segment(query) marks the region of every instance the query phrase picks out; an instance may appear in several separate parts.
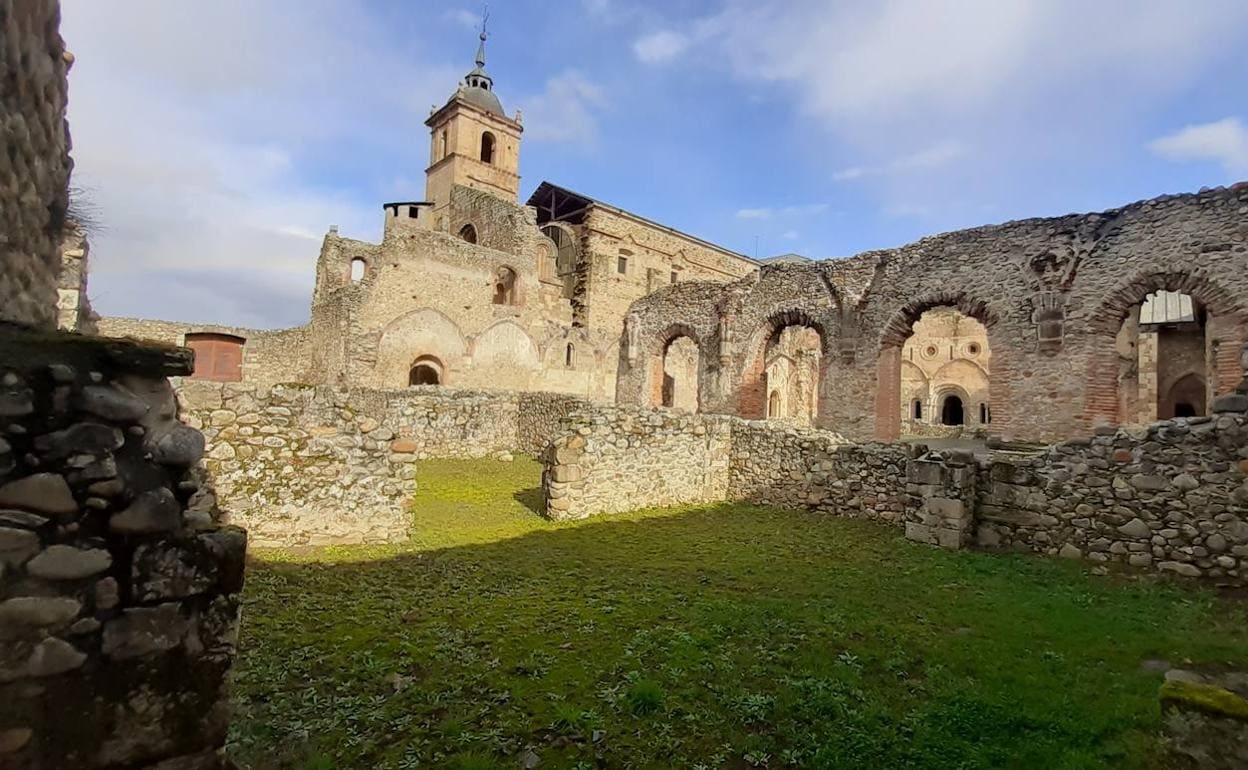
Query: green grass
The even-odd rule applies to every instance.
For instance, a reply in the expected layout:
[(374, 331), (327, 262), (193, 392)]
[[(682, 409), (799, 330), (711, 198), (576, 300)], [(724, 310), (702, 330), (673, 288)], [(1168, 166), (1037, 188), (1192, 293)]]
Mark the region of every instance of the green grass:
[(526, 749), (540, 757), (540, 768), (797, 767), (822, 768), (1033, 768), (1157, 767), (1158, 675), (1140, 669), (1142, 659), (1243, 666), (1248, 660), (1248, 624), (1244, 606), (1200, 590), (1151, 579), (1096, 577), (1066, 560), (943, 551), (906, 542), (896, 528), (744, 504), (645, 512), (561, 525), (537, 517), (539, 467), (525, 461), (423, 462), (410, 545), (338, 548), (311, 553), (263, 553), (250, 567), (234, 689), (233, 756), (243, 768), (516, 768)]

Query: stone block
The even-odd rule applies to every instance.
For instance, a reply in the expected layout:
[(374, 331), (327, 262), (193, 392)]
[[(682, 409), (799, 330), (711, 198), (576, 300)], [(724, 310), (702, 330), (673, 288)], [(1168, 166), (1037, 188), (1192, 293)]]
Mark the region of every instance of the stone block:
[(578, 465), (557, 465), (552, 468), (551, 474), (554, 481), (560, 483), (579, 481), (583, 478), (583, 469)]
[(941, 527), (935, 530), (936, 542), (940, 547), (952, 550), (957, 550), (963, 548), (965, 537), (965, 533), (960, 530), (950, 529)]
[(929, 512), (946, 519), (960, 519), (968, 515), (966, 505), (962, 500), (957, 499), (933, 497), (925, 500), (924, 505)]
[(1214, 398), (1211, 411), (1216, 414), (1227, 413), (1239, 413), (1248, 412), (1248, 394), (1238, 393), (1222, 394)]
[(108, 621), (104, 625), (102, 640), (102, 652), (108, 657), (115, 660), (127, 659), (173, 649), (182, 643), (189, 626), (189, 619), (184, 616), (178, 603), (166, 603), (152, 607), (126, 608), (121, 616)]
[(906, 522), (905, 527), (905, 535), (907, 539), (912, 541), (930, 544), (936, 543), (932, 528), (915, 522)]
[(918, 460), (908, 460), (907, 465), (907, 481), (911, 483), (935, 485), (942, 485), (944, 481), (944, 465), (937, 462)]
[(81, 549), (68, 545), (59, 544), (50, 546), (31, 559), (27, 566), (28, 573), (41, 579), (58, 581), (83, 579), (103, 572), (111, 566), (112, 558), (107, 550), (90, 548)]
[(109, 525), (114, 532), (125, 534), (143, 534), (165, 532), (177, 529), (180, 524), (181, 514), (181, 507), (171, 491), (163, 486), (140, 494), (123, 512), (112, 515)]
[(1148, 524), (1139, 518), (1133, 518), (1127, 523), (1117, 528), (1123, 534), (1129, 537), (1140, 539), (1151, 536), (1152, 531)]
[(78, 513), (78, 506), (65, 480), (59, 474), (47, 473), (38, 473), (11, 482), (0, 487), (0, 507), (15, 508), (44, 514), (56, 517), (67, 517)]
[(1175, 561), (1164, 561), (1157, 564), (1159, 570), (1171, 572), (1186, 577), (1199, 577), (1202, 573), (1200, 569), (1194, 565)]

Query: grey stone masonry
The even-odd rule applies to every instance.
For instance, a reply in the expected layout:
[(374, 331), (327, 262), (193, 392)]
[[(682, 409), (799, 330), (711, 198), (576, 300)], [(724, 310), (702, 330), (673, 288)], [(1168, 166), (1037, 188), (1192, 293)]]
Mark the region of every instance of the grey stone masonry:
[(247, 540), (244, 530), (219, 524), (211, 507), (198, 516), (189, 504), (201, 494), (192, 469), (203, 449), (203, 436), (180, 421), (169, 376), (190, 371), (190, 351), (51, 332), (0, 329), (0, 737), (0, 767), (126, 769), (155, 768), (213, 770), (224, 767), (222, 752), (228, 720), (227, 676), (233, 657)]
[[(211, 482), (191, 504), (196, 516), (216, 505), (228, 520), (246, 527), (255, 546), (277, 547), (332, 544), (401, 542), (408, 534), (418, 461), (433, 458), (511, 457), (513, 452), (538, 455), (552, 439), (562, 418), (575, 409), (584, 409), (589, 402), (560, 394), (471, 391), (426, 386), (395, 390), (317, 386), (274, 386), (182, 380), (177, 388), (187, 422), (202, 431), (207, 440), (202, 475)], [(119, 516), (126, 526), (141, 527), (160, 514), (159, 500), (141, 500)]]

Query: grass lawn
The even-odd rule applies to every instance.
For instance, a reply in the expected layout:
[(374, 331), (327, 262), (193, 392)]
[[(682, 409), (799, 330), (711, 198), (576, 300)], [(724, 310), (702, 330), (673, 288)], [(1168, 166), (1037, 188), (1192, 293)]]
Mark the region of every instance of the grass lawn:
[(242, 768), (514, 768), (535, 753), (541, 768), (978, 768), (1157, 767), (1158, 675), (1141, 669), (1143, 659), (1242, 665), (1248, 662), (1248, 624), (1244, 604), (1164, 581), (1090, 576), (1083, 565), (1054, 559), (947, 552), (905, 541), (899, 530), (873, 523), (742, 504), (646, 512), (567, 524), (547, 523), (530, 509), (540, 503), (536, 462), (424, 462), (416, 497), (412, 543), (401, 546), (332, 548), (312, 553), (263, 553), (250, 566), (234, 689), (233, 756)]

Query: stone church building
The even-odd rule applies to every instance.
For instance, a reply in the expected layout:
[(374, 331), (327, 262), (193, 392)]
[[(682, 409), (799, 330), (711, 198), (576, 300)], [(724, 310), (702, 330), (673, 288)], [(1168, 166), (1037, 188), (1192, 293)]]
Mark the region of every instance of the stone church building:
[(661, 286), (688, 281), (730, 281), (758, 269), (758, 261), (555, 184), (542, 182), (523, 204), (520, 200), (521, 114), (507, 115), (485, 68), (485, 38), (482, 34), (474, 66), (445, 103), (428, 117), (430, 152), (424, 200), (386, 202), (380, 209), (385, 221), (380, 244), (349, 238), (329, 228), (317, 262), (309, 325), (274, 331), (120, 318), (100, 319), (101, 334), (141, 337), (190, 346), (197, 350), (196, 378), (259, 383), (297, 382), (395, 388), (426, 383), (470, 388), (557, 391), (603, 400), (614, 399), (623, 323), (630, 304)]

